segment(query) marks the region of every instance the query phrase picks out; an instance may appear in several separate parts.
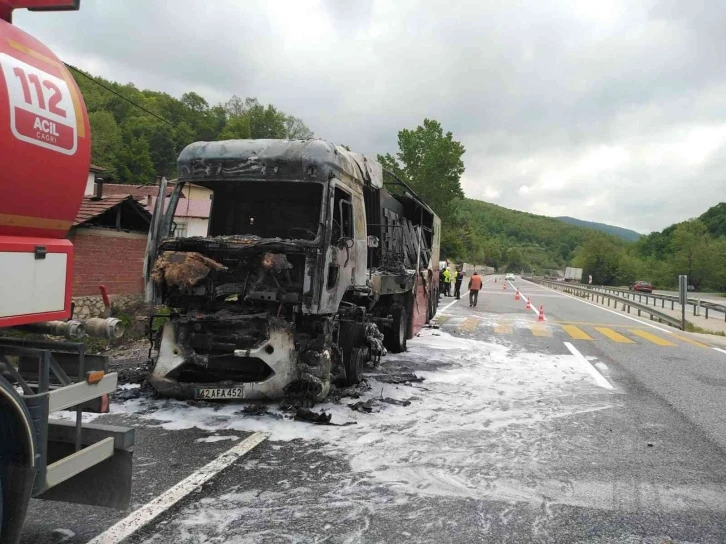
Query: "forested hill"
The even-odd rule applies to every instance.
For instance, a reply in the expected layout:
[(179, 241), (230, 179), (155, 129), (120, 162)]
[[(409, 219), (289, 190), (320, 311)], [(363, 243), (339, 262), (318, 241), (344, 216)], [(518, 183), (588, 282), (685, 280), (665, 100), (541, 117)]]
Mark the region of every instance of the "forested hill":
[(549, 270), (564, 269), (574, 255), (575, 250), (590, 239), (601, 238), (616, 247), (626, 246), (626, 242), (616, 236), (610, 236), (588, 228), (571, 225), (557, 219), (509, 209), (494, 204), (466, 198), (458, 201), (456, 208), (461, 234), (458, 246), (452, 248), (454, 253), (465, 255), (475, 262), (483, 262), (497, 268), (505, 267), (516, 270), (534, 268), (541, 273)]
[(118, 182), (140, 184), (152, 182), (157, 174), (176, 178), (176, 161), (181, 150), (190, 142), (240, 138), (306, 138), (314, 136), (303, 121), (270, 105), (265, 106), (256, 99), (233, 96), (224, 104), (211, 105), (196, 92), (187, 92), (178, 99), (166, 93), (149, 90), (140, 90), (132, 84), (121, 84), (94, 77), (98, 83), (71, 69), (80, 88), (88, 110), (92, 134), (92, 162), (107, 169), (107, 176)]
[(603, 223), (593, 222), (582, 220), (567, 216), (561, 216), (555, 218), (572, 225), (594, 229), (617, 236), (625, 240), (633, 242), (637, 241), (642, 235), (635, 231), (616, 226)]

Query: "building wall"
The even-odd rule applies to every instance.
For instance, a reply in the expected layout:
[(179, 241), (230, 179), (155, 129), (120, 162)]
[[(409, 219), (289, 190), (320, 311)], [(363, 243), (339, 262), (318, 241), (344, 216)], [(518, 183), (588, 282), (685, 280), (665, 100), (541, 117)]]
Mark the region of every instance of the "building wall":
[(183, 188), (182, 192), (186, 198), (197, 200), (209, 200), (212, 193), (212, 191), (205, 187), (194, 184), (186, 183)]
[(143, 293), (142, 277), (147, 238), (147, 234), (122, 232), (108, 229), (73, 228), (69, 237), (74, 246), (73, 297), (99, 295), (99, 285), (105, 285), (110, 295), (130, 295)]
[(208, 228), (208, 220), (204, 218), (195, 218), (191, 217), (186, 219), (187, 223), (187, 236), (200, 236), (204, 237), (207, 236)]

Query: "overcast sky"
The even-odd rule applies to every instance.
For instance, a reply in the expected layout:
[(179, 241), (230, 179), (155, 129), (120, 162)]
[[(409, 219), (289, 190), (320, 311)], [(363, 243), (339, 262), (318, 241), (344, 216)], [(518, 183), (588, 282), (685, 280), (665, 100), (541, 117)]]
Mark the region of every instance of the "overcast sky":
[(397, 130), (416, 127), (425, 117), (437, 119), (466, 146), (463, 186), (467, 196), (511, 208), (547, 215), (568, 215), (648, 232), (697, 215), (724, 198), (726, 182), (726, 2), (698, 0), (627, 1), (613, 0), (470, 0), (309, 0), (82, 0), (80, 12), (50, 14), (16, 11), (15, 23), (48, 45), (66, 61), (105, 78), (180, 95), (193, 89), (213, 104), (233, 96), (256, 97), (302, 119), (318, 136), (369, 154), (397, 151)]

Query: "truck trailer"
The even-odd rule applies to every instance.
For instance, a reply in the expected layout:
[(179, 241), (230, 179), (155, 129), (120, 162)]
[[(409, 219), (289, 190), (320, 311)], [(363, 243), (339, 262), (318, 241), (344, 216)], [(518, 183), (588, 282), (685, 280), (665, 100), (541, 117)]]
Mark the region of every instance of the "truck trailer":
[[(78, 9), (79, 0), (0, 0), (0, 189), (3, 195), (0, 205), (0, 543), (15, 544), (19, 539), (30, 499), (37, 498), (125, 508), (130, 500), (133, 429), (87, 424), (82, 421), (83, 411), (108, 411), (108, 395), (116, 388), (117, 374), (108, 372), (107, 358), (86, 354), (81, 338), (87, 333), (116, 337), (124, 331), (118, 320), (99, 318), (82, 321), (72, 319), (73, 244), (65, 238), (81, 205), (90, 165), (90, 124), (80, 91), (64, 64), (43, 44), (10, 23), (14, 8), (49, 10)], [(54, 412), (73, 409), (76, 421), (53, 420)], [(44, 334), (41, 340), (36, 336), (18, 336), (17, 329)], [(48, 338), (61, 335), (62, 341)]]
[[(162, 180), (150, 231), (145, 275), (148, 301), (168, 307), (171, 315), (154, 340), (155, 354), (150, 384), (162, 395), (202, 399), (278, 399), (288, 395), (300, 395), (314, 401), (326, 398), (333, 384), (350, 385), (361, 381), (362, 365), (387, 353), (405, 351), (407, 342), (435, 314), (439, 295), (438, 271), (441, 220), (404, 182), (392, 175), (385, 185), (382, 166), (370, 158), (318, 139), (305, 140), (239, 140), (193, 143), (183, 150), (178, 160), (179, 176), (171, 196), (165, 202), (166, 180)], [(212, 199), (207, 237), (174, 237), (172, 216), (182, 188), (188, 182), (211, 189)]]

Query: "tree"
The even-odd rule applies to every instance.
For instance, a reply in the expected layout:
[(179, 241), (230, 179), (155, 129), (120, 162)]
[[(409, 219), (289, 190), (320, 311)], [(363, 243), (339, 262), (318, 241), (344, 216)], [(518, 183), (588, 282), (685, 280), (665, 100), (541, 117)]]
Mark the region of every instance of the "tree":
[(241, 117), (246, 113), (247, 109), (245, 104), (245, 100), (235, 95), (234, 94), (229, 101), (225, 103), (223, 107), (229, 117)]
[(139, 184), (143, 184), (153, 182), (156, 174), (150, 152), (148, 142), (143, 138), (137, 138), (131, 137), (129, 142), (122, 145), (120, 150), (116, 156), (115, 166), (120, 178), (124, 183)]
[(507, 250), (507, 259), (508, 269), (520, 269), (525, 266), (525, 262), (523, 253), (521, 249), (517, 247), (512, 247)]
[(97, 111), (89, 114), (89, 120), (91, 127), (92, 151), (92, 164), (104, 167), (108, 172), (108, 176), (114, 178), (116, 175), (114, 164), (114, 155), (121, 141), (121, 132), (112, 114), (106, 111)]
[[(461, 225), (456, 221), (455, 213), (456, 201), (464, 196), (460, 183), (460, 179), (465, 167), (461, 158), (465, 151), (462, 144), (454, 140), (451, 132), (444, 134), (440, 123), (434, 120), (425, 119), (422, 125), (413, 130), (403, 129), (398, 134), (399, 151), (395, 157), (389, 154), (377, 156), (384, 168), (408, 184), (441, 218), (443, 230), (441, 244), (442, 256), (453, 257), (461, 256), (463, 250)], [(395, 193), (401, 188), (392, 188)]]
[(695, 219), (679, 224), (674, 231), (671, 244), (673, 255), (671, 262), (674, 277), (680, 274), (688, 274), (689, 282), (697, 288), (701, 286), (708, 280), (711, 273), (712, 255), (707, 227), (700, 220)]
[(256, 139), (261, 138), (286, 138), (286, 115), (278, 110), (272, 105), (265, 107), (259, 103), (256, 99), (251, 99), (253, 102), (245, 114), (249, 119), (251, 131), (251, 137)]
[(578, 249), (575, 259), (573, 261), (574, 266), (583, 268), (583, 277), (585, 278), (590, 274), (593, 278), (593, 284), (612, 285), (617, 282), (618, 278), (620, 257), (622, 250), (609, 239), (599, 234), (595, 234)]
[(285, 132), (286, 130), (285, 138), (290, 139), (306, 139), (313, 138), (314, 136), (313, 132), (308, 128), (302, 120), (293, 116), (289, 115), (285, 117)]
[(198, 94), (194, 92), (187, 92), (182, 95), (181, 99), (181, 103), (185, 105), (190, 111), (197, 113), (204, 113), (209, 109), (209, 105), (207, 101), (202, 97)]
[(465, 197), (459, 181), (465, 169), (462, 159), (465, 149), (461, 143), (454, 140), (451, 132), (444, 133), (441, 125), (438, 121), (425, 119), (422, 125), (413, 130), (403, 129), (398, 134), (399, 151), (394, 159), (391, 155), (379, 156), (379, 160), (396, 174), (403, 178), (440, 217), (444, 223), (449, 223), (453, 217), (453, 204), (455, 199)]
[(245, 116), (237, 116), (235, 117), (230, 117), (223, 129), (219, 135), (219, 140), (238, 139), (247, 139), (251, 138), (251, 131), (249, 119)]

